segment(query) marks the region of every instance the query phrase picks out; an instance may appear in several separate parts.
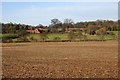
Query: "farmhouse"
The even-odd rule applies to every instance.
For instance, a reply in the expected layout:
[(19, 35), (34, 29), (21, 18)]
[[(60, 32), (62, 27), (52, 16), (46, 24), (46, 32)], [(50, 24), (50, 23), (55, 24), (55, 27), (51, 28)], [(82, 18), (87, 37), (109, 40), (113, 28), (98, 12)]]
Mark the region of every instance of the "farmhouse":
[(35, 30), (26, 30), (26, 32), (31, 33), (35, 33)]
[(41, 33), (49, 31), (48, 30), (48, 28), (36, 28), (33, 30), (34, 29), (28, 30), (26, 30), (26, 32), (31, 33)]
[(86, 28), (66, 28), (66, 32), (71, 32), (82, 31), (86, 31), (88, 29)]
[(48, 30), (48, 28), (46, 27), (39, 27), (38, 30), (40, 33), (47, 32)]

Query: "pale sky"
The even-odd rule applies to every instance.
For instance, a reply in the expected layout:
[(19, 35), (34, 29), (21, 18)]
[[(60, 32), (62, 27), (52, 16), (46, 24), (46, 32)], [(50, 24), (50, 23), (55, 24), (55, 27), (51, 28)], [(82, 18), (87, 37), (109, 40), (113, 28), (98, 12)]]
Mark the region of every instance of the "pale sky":
[(3, 2), (118, 2), (120, 0), (0, 0)]
[[(66, 18), (70, 18), (73, 19), (74, 22), (85, 21), (91, 21), (99, 19), (103, 19), (108, 20), (106, 19), (113, 20), (117, 20), (118, 18), (118, 4), (117, 0), (115, 1), (117, 2), (111, 2), (114, 0), (108, 0), (110, 1), (108, 2), (15, 2), (13, 1), (15, 0), (11, 0), (12, 2), (2, 2), (2, 22), (6, 23), (9, 22), (25, 24), (36, 25), (41, 24), (45, 25), (49, 25), (51, 20), (51, 19), (56, 18), (62, 21)], [(2, 0), (5, 1), (7, 1), (6, 0)], [(89, 0), (85, 0), (87, 1)], [(97, 1), (99, 0), (95, 0)], [(7, 0), (8, 1), (10, 0)]]

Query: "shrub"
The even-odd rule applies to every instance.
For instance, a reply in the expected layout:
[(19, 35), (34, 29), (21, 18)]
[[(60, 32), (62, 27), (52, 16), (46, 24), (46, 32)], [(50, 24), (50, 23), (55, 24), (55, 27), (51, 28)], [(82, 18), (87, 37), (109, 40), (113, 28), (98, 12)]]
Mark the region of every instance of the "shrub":
[(95, 32), (97, 33), (95, 34), (100, 35), (105, 35), (107, 32), (105, 28), (101, 28)]
[(84, 34), (81, 33), (83, 32), (78, 32), (80, 33), (76, 33), (76, 38), (82, 40), (87, 40), (87, 36)]
[(2, 42), (12, 42), (12, 39), (14, 39), (18, 38), (18, 36), (14, 34), (2, 34), (1, 39), (2, 37)]
[(76, 37), (75, 33), (71, 32), (68, 34), (68, 38), (71, 40), (75, 40), (76, 38)]
[(115, 32), (109, 32), (109, 36), (110, 34), (111, 36), (116, 34), (113, 33)]
[(103, 40), (105, 40), (105, 36), (107, 33), (106, 29), (105, 28), (101, 28), (95, 32), (97, 33), (95, 34), (99, 35), (99, 40), (105, 41)]
[(104, 41), (105, 39), (105, 35), (101, 35), (103, 34), (99, 35), (99, 40)]
[(42, 33), (41, 35), (40, 33), (41, 40), (46, 41), (44, 40), (49, 39), (46, 33)]
[(117, 40), (118, 38), (118, 34), (116, 34), (113, 32), (109, 32), (109, 35), (113, 38), (111, 39)]
[(34, 39), (34, 37), (29, 37), (29, 39), (33, 41)]
[(27, 37), (20, 37), (19, 40), (23, 42), (28, 42), (29, 41)]
[(59, 37), (54, 37), (54, 40), (61, 40), (61, 38)]

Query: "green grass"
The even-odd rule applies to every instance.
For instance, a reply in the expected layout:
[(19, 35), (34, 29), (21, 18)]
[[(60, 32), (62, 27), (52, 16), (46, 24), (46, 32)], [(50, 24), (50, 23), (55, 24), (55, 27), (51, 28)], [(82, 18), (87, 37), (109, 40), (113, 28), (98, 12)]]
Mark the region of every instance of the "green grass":
[(38, 41), (40, 40), (40, 34), (30, 34), (26, 36), (29, 40), (32, 39)]
[(17, 36), (17, 34), (0, 34), (0, 38), (8, 37), (13, 36)]
[(87, 35), (87, 39), (94, 40), (99, 40), (99, 36), (97, 35)]
[[(68, 35), (68, 33), (61, 34), (59, 33), (49, 33), (51, 34), (47, 34), (48, 38), (47, 40), (53, 40), (57, 37), (58, 37), (62, 40), (69, 40)], [(99, 35), (87, 35), (87, 39), (92, 40), (100, 40), (101, 36)], [(41, 39), (40, 34), (30, 34), (26, 37), (37, 39), (35, 40), (40, 40)], [(106, 40), (114, 40), (115, 38), (115, 36), (111, 35), (105, 35), (104, 38)], [(113, 32), (116, 34), (117, 36), (117, 32)]]
[(118, 31), (109, 31), (107, 32), (112, 32), (116, 35), (118, 35)]
[(55, 33), (50, 33), (52, 34), (48, 34), (49, 41), (50, 40), (54, 40), (55, 37), (58, 37), (62, 40), (68, 40), (68, 34), (67, 33), (63, 34)]
[[(116, 35), (112, 35), (108, 34), (103, 37), (102, 37), (99, 35), (90, 35), (88, 34), (86, 35), (88, 40), (102, 40), (100, 39), (109, 40), (118, 40), (118, 31), (108, 31), (113, 33)], [(70, 40), (68, 36), (68, 33), (63, 33), (65, 34), (59, 33), (51, 33), (47, 34), (47, 36), (48, 38), (45, 40)], [(26, 38), (30, 41), (41, 41), (42, 40), (41, 35), (42, 34), (29, 34), (25, 36), (25, 40)], [(9, 37), (14, 37), (18, 35), (16, 34), (0, 34), (0, 38), (7, 39), (9, 39)], [(13, 42), (14, 42), (23, 40), (24, 42), (24, 37), (23, 39), (21, 38), (15, 38), (11, 40), (13, 40)], [(74, 39), (77, 40), (82, 40), (82, 38), (80, 39)]]
[[(68, 40), (68, 34), (64, 34), (54, 33), (49, 33), (51, 34), (47, 34), (48, 39), (45, 40), (53, 40), (57, 37), (58, 37), (62, 40)], [(40, 34), (30, 34), (26, 36), (26, 37), (30, 39), (33, 38), (33, 39), (38, 41), (42, 39), (41, 38)]]
[[(87, 38), (91, 40), (100, 40), (102, 36), (100, 35), (87, 35)], [(115, 40), (116, 36), (106, 35), (103, 36), (105, 40)]]

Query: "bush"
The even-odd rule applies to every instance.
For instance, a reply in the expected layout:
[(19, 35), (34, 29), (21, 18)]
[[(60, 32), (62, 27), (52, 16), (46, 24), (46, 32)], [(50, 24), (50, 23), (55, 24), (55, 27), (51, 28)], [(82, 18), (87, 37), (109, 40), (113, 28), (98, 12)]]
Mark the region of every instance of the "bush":
[(41, 40), (46, 41), (44, 40), (49, 39), (46, 33), (42, 33), (41, 35), (40, 33)]
[(61, 38), (59, 37), (54, 37), (54, 40), (61, 40)]
[(109, 36), (110, 34), (111, 36), (116, 34), (113, 33), (115, 32), (109, 32)]
[(76, 37), (75, 33), (71, 32), (68, 34), (68, 38), (71, 40), (75, 40), (76, 38)]
[(23, 42), (28, 42), (29, 41), (27, 37), (22, 37), (18, 39)]
[(2, 34), (1, 39), (2, 37), (2, 42), (12, 42), (12, 39), (15, 39), (19, 37), (15, 34)]
[(87, 40), (87, 36), (84, 34), (81, 33), (83, 32), (78, 32), (80, 33), (76, 33), (76, 38), (80, 40)]
[(111, 39), (117, 40), (118, 38), (118, 34), (116, 34), (113, 32), (109, 32), (109, 35), (113, 38)]
[(105, 28), (101, 28), (95, 32), (97, 33), (95, 34), (100, 35), (105, 35), (107, 32)]
[(30, 41), (34, 41), (36, 39), (32, 36), (30, 37), (28, 37), (29, 42)]
[(96, 34), (99, 36), (99, 40), (104, 41), (105, 39), (105, 35), (106, 37), (107, 32), (105, 28), (100, 28), (100, 29), (96, 31)]
[(27, 35), (28, 33), (24, 30), (21, 30), (17, 31), (17, 33), (19, 37), (23, 37)]
[(99, 40), (104, 41), (105, 39), (105, 35), (101, 35), (103, 34), (99, 35)]

